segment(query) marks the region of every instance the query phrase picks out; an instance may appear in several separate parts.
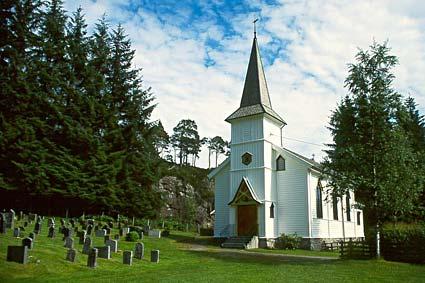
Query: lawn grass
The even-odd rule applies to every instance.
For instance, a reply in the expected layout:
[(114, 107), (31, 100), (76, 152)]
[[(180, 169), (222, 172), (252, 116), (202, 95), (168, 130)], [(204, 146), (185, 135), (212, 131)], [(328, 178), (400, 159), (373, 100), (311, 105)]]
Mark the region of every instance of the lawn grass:
[[(78, 251), (77, 262), (71, 263), (64, 260), (66, 253), (60, 234), (54, 239), (47, 238), (47, 226), (45, 221), (42, 232), (36, 239), (34, 249), (30, 251), (30, 261), (28, 265), (23, 265), (6, 261), (6, 251), (8, 245), (20, 245), (22, 240), (13, 238), (10, 229), (6, 235), (0, 234), (0, 282), (159, 282), (261, 282), (267, 280), (274, 282), (278, 281), (293, 282), (425, 282), (425, 266), (376, 260), (322, 260), (269, 255), (264, 253), (276, 253), (276, 251), (259, 249), (262, 253), (223, 250), (216, 247), (211, 239), (207, 237), (194, 237), (192, 233), (172, 232), (169, 238), (154, 239), (147, 237), (143, 240), (145, 247), (145, 259), (141, 260), (134, 259), (132, 266), (122, 265), (122, 250), (133, 250), (135, 244), (119, 240), (119, 253), (113, 254), (110, 260), (98, 259), (98, 267), (94, 269), (86, 268), (87, 256), (80, 253), (83, 246), (78, 244), (78, 240), (75, 236), (75, 247)], [(151, 249), (160, 249), (160, 264), (149, 263)], [(103, 245), (103, 238), (94, 238), (94, 245)], [(28, 228), (34, 228), (32, 223)], [(24, 234), (28, 235), (28, 229)]]

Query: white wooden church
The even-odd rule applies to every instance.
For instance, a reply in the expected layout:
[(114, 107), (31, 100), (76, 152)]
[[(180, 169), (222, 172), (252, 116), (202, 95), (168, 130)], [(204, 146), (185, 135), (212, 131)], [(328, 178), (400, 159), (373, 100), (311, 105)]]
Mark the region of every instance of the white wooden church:
[(231, 124), (231, 155), (208, 175), (215, 180), (215, 214), (214, 237), (236, 238), (248, 239), (245, 244), (263, 247), (273, 245), (275, 239), (282, 234), (291, 234), (295, 233), (303, 238), (302, 244), (304, 248), (319, 249), (322, 243), (344, 238), (364, 238), (363, 212), (353, 207), (355, 202), (354, 194), (350, 193), (341, 199), (333, 199), (327, 196), (328, 189), (325, 178), (321, 178), (320, 164), (283, 147), (282, 136), (286, 123), (273, 109), (271, 103), (255, 32), (240, 107), (225, 120)]

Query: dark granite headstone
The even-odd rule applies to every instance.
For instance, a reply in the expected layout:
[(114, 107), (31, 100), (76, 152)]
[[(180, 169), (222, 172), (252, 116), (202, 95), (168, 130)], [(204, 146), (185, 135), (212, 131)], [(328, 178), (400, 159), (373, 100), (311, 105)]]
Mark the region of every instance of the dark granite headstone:
[(87, 236), (85, 239), (82, 251), (83, 254), (89, 254), (89, 252), (91, 248), (92, 242), (91, 238)]
[(50, 226), (48, 232), (48, 237), (50, 238), (54, 238), (56, 233), (54, 226)]
[(94, 248), (93, 248), (89, 250), (88, 255), (87, 266), (93, 268), (95, 268), (97, 265), (98, 249)]
[(104, 238), (104, 243), (106, 243), (106, 241), (110, 240), (110, 235), (105, 235)]
[(83, 231), (79, 231), (77, 235), (78, 235), (79, 239), (79, 244), (84, 244), (85, 239), (87, 235), (85, 230), (81, 230)]
[(89, 224), (87, 227), (87, 234), (90, 235), (92, 234), (93, 229), (93, 225)]
[(71, 262), (75, 262), (76, 258), (76, 255), (77, 253), (75, 249), (70, 249), (67, 251), (66, 260)]
[(36, 234), (34, 232), (30, 232), (29, 234), (29, 238), (31, 238), (34, 242), (36, 238)]
[(7, 253), (7, 261), (18, 262), (16, 263), (26, 264), (28, 261), (28, 247), (26, 246), (8, 246)]
[(98, 256), (99, 258), (110, 259), (111, 257), (111, 253), (110, 246), (105, 246), (101, 247), (96, 247), (96, 248), (98, 251)]
[(159, 261), (159, 250), (152, 250), (151, 253), (151, 262), (153, 262), (158, 263)]
[(120, 240), (120, 235), (116, 234), (114, 236), (115, 241), (116, 240)]
[(35, 224), (34, 228), (34, 232), (35, 234), (39, 234), (41, 230), (41, 224), (38, 220)]
[(123, 254), (123, 264), (132, 265), (132, 261), (133, 253), (132, 251), (124, 251)]
[(66, 237), (65, 240), (64, 247), (69, 249), (73, 249), (74, 242), (73, 238), (69, 237)]
[(107, 240), (105, 243), (106, 246), (110, 246), (111, 253), (116, 253), (118, 250), (118, 241), (116, 240)]
[(134, 257), (138, 259), (143, 259), (144, 255), (144, 244), (142, 243), (136, 243), (135, 248)]
[(20, 228), (14, 228), (13, 236), (16, 237), (20, 237)]
[(6, 218), (4, 214), (2, 213), (0, 213), (0, 233), (5, 234), (7, 232), (6, 223)]
[(28, 222), (26, 220), (23, 225), (25, 227), (27, 227), (28, 226)]
[(22, 246), (26, 246), (29, 250), (33, 248), (33, 244), (34, 242), (32, 238), (28, 237), (26, 239), (25, 237), (22, 241)]

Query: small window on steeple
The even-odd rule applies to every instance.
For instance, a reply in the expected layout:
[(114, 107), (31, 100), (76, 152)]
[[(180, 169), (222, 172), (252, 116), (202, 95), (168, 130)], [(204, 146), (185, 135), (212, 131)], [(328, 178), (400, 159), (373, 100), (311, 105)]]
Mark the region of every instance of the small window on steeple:
[(279, 156), (276, 161), (276, 170), (278, 171), (282, 171), (286, 170), (286, 168), (285, 159), (281, 156)]
[(274, 205), (273, 202), (270, 206), (270, 218), (274, 218)]

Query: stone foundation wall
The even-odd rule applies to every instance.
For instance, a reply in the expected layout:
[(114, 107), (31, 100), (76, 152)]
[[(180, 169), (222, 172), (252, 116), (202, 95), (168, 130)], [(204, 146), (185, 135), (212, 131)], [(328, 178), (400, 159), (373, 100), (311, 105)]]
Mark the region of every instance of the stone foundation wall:
[[(344, 240), (341, 238), (302, 238), (300, 246), (301, 249), (310, 250), (321, 250), (322, 248), (322, 244), (323, 242), (328, 243), (332, 243)], [(275, 246), (276, 239), (272, 238), (260, 238), (259, 241), (259, 247), (262, 248), (274, 248)], [(352, 241), (364, 240), (363, 236), (358, 238), (346, 238), (345, 240), (347, 241), (351, 239)]]

